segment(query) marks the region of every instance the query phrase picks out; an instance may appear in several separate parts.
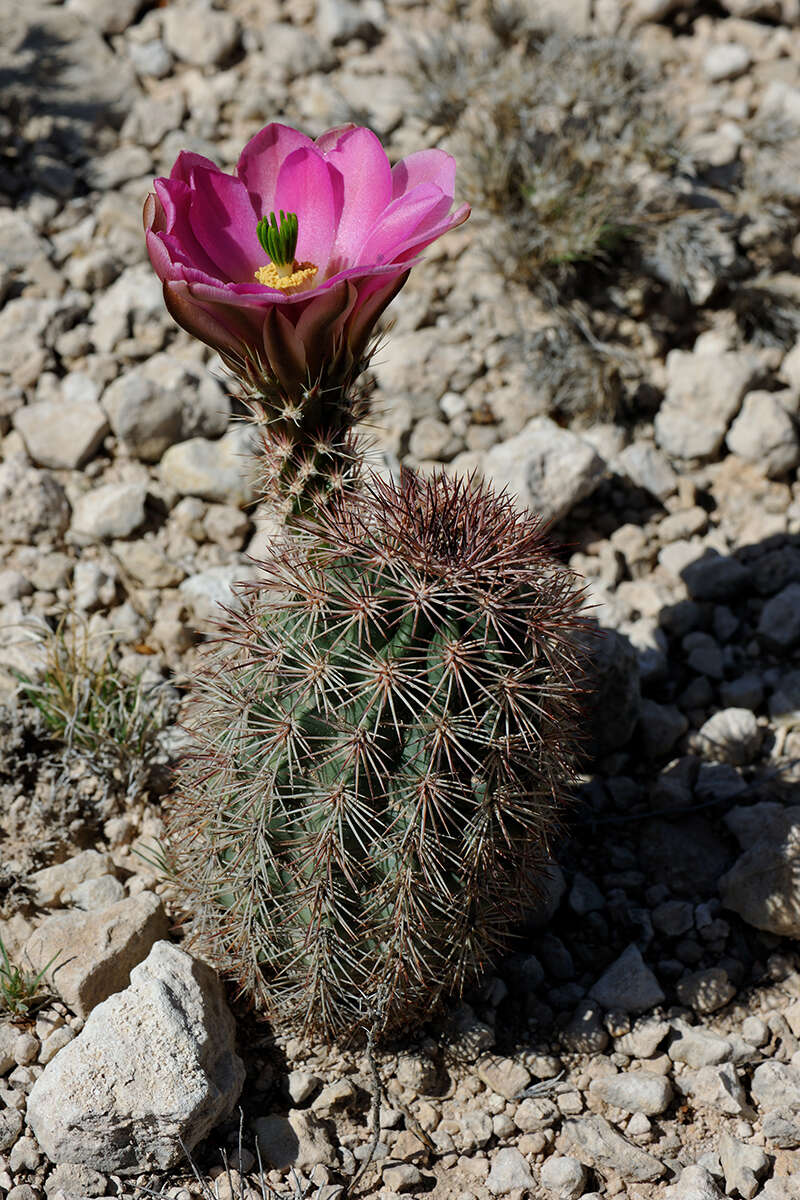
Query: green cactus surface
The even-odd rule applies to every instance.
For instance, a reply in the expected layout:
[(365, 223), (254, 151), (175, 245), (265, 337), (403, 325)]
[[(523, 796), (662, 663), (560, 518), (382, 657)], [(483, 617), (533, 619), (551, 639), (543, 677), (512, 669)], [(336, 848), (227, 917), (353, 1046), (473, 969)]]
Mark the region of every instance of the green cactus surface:
[(192, 721), (198, 749), (184, 764), (167, 832), (192, 946), (238, 982), (273, 1020), (293, 1030), (339, 1039), (369, 1029), (389, 1034), (427, 1019), (441, 999), (478, 975), (507, 943), (509, 925), (536, 901), (573, 774), (580, 680), (581, 591), (575, 578), (549, 552), (540, 522), (474, 479), (420, 478), (406, 471), (396, 483), (373, 478), (310, 521), (300, 521), (230, 614), (197, 690)]

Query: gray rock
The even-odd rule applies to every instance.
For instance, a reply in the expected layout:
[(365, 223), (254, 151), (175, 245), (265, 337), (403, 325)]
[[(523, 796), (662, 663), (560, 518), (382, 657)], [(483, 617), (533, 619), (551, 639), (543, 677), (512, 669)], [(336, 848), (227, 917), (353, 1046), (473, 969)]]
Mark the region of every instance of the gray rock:
[(585, 704), (587, 721), (588, 752), (601, 756), (621, 748), (630, 740), (641, 714), (641, 693), (638, 654), (627, 637), (613, 630), (601, 629), (597, 636), (587, 635), (582, 642), (588, 656), (586, 668), (588, 688)]
[(505, 1147), (497, 1150), (492, 1157), (490, 1171), (484, 1186), (495, 1195), (504, 1195), (519, 1189), (525, 1190), (534, 1189), (535, 1181), (529, 1165), (519, 1150), (513, 1147)]
[(540, 1169), (540, 1182), (548, 1191), (553, 1192), (563, 1200), (575, 1200), (582, 1195), (586, 1177), (586, 1171), (582, 1163), (573, 1157), (554, 1154), (547, 1158)]
[(412, 1163), (394, 1163), (382, 1168), (382, 1178), (385, 1185), (392, 1192), (400, 1194), (414, 1190), (423, 1180), (423, 1176), (417, 1167)]
[(477, 1072), (479, 1077), (489, 1089), (508, 1100), (514, 1100), (531, 1083), (531, 1073), (523, 1066), (512, 1059), (507, 1059), (488, 1057), (477, 1064)]
[(682, 1062), (690, 1067), (695, 1068), (727, 1062), (732, 1058), (732, 1047), (730, 1041), (700, 1027), (693, 1027), (680, 1020), (674, 1020), (671, 1025), (677, 1036), (668, 1045), (668, 1055), (673, 1061)]
[(66, 896), (67, 902), (77, 908), (87, 911), (107, 908), (123, 900), (125, 896), (125, 890), (123, 884), (111, 874), (107, 874), (95, 879), (88, 880), (73, 888)]
[(325, 1125), (314, 1113), (302, 1110), (290, 1110), (286, 1116), (275, 1115), (257, 1119), (253, 1124), (253, 1130), (265, 1161), (275, 1168), (282, 1169), (293, 1167), (301, 1171), (307, 1171), (318, 1164), (335, 1165), (336, 1154)]
[(782, 937), (800, 937), (800, 806), (786, 808), (760, 839), (746, 851), (719, 881), (719, 892), (723, 905), (739, 914), (749, 924)]
[(637, 1021), (632, 1030), (615, 1039), (615, 1049), (628, 1056), (643, 1059), (652, 1057), (670, 1031), (670, 1026), (668, 1022), (648, 1018)]
[(652, 912), (653, 927), (669, 937), (677, 937), (691, 929), (694, 923), (694, 910), (692, 904), (686, 901), (671, 900), (658, 905)]
[(737, 1193), (747, 1200), (751, 1200), (759, 1190), (759, 1180), (766, 1174), (769, 1167), (769, 1159), (761, 1147), (739, 1141), (731, 1136), (726, 1130), (720, 1134), (719, 1150), (720, 1158), (725, 1178), (726, 1191), (728, 1195)]
[(0, 464), (0, 525), (5, 543), (38, 544), (44, 541), (50, 543), (64, 533), (70, 521), (70, 508), (62, 485), (49, 473), (31, 468), (17, 458), (12, 458)]
[(11, 270), (23, 268), (35, 259), (47, 256), (48, 247), (46, 242), (40, 237), (24, 215), (9, 208), (2, 208), (0, 212), (0, 265)]
[(649, 699), (643, 699), (641, 703), (640, 718), (641, 744), (648, 758), (664, 758), (668, 756), (678, 740), (688, 728), (688, 719), (675, 705), (658, 703)]
[(86, 169), (86, 176), (90, 186), (100, 191), (106, 191), (118, 188), (123, 184), (149, 174), (152, 169), (152, 160), (149, 151), (142, 146), (132, 145), (121, 145), (106, 154), (90, 159)]
[(800, 583), (795, 582), (789, 584), (765, 604), (760, 617), (757, 629), (758, 636), (766, 646), (779, 653), (790, 651), (800, 640)]
[(150, 266), (146, 263), (127, 267), (113, 284), (100, 295), (93, 306), (90, 316), (92, 341), (99, 352), (110, 353), (122, 341), (136, 334), (137, 330), (146, 328), (164, 321), (164, 311), (162, 285)]
[(605, 472), (605, 464), (588, 441), (561, 427), (548, 417), (534, 417), (517, 436), (494, 446), (484, 456), (484, 474), (499, 486), (506, 487), (526, 506), (547, 521), (557, 521), (582, 499), (591, 494)]
[(384, 25), (384, 10), (382, 0), (360, 0), (359, 4), (351, 0), (318, 0), (316, 8), (316, 29), (323, 44), (340, 45), (357, 38), (362, 38), (371, 43)]
[(619, 1010), (623, 1012), (639, 1012), (656, 1006), (664, 1000), (664, 994), (654, 974), (644, 962), (637, 946), (632, 943), (591, 988), (590, 995), (607, 1010)]
[(633, 1144), (624, 1137), (607, 1121), (599, 1115), (593, 1114), (585, 1117), (566, 1119), (558, 1145), (560, 1150), (569, 1152), (586, 1166), (603, 1171), (612, 1171), (621, 1175), (623, 1179), (642, 1182), (657, 1179), (664, 1173), (664, 1166), (658, 1159)]
[(711, 1013), (723, 1007), (736, 995), (736, 988), (731, 982), (726, 971), (722, 968), (716, 967), (685, 975), (678, 982), (676, 989), (680, 1002), (700, 1013)]
[(192, 6), (182, 4), (168, 6), (163, 15), (163, 38), (167, 49), (181, 61), (200, 67), (220, 65), (230, 57), (239, 42), (240, 28), (237, 19), (230, 13), (210, 8), (204, 8), (200, 19)]
[(698, 601), (720, 601), (729, 602), (750, 583), (750, 572), (735, 558), (721, 555), (713, 549), (707, 549), (704, 554), (687, 565), (680, 572), (691, 598)]
[(23, 1124), (23, 1115), (18, 1111), (11, 1108), (4, 1108), (0, 1113), (0, 1153), (4, 1153), (14, 1145), (22, 1132)]
[(696, 1105), (702, 1105), (715, 1111), (732, 1115), (743, 1115), (747, 1110), (747, 1103), (744, 1089), (738, 1078), (734, 1065), (730, 1062), (721, 1064), (704, 1066), (697, 1071), (689, 1083), (689, 1091)]
[(702, 1166), (697, 1164), (685, 1167), (681, 1172), (678, 1182), (664, 1189), (664, 1200), (723, 1200), (723, 1196), (710, 1172)]
[(726, 440), (728, 449), (747, 461), (755, 463), (769, 478), (779, 478), (795, 468), (800, 461), (800, 441), (793, 421), (786, 407), (781, 401), (780, 394), (763, 391), (753, 391), (746, 396), (741, 411), (729, 430)]
[(602, 893), (594, 882), (581, 872), (576, 872), (569, 892), (568, 903), (571, 910), (579, 915), (585, 915), (590, 912), (601, 911), (605, 906), (606, 902)]
[(147, 488), (145, 483), (131, 482), (127, 483), (110, 483), (88, 491), (75, 502), (71, 530), (73, 537), (80, 543), (127, 537), (144, 523)]
[(77, 13), (94, 28), (104, 35), (122, 33), (133, 24), (143, 5), (143, 0), (115, 0), (114, 5), (108, 5), (105, 0), (68, 0), (68, 11)]
[(755, 356), (744, 352), (728, 351), (713, 355), (672, 349), (666, 359), (667, 383), (665, 398), (655, 419), (655, 434), (657, 445), (671, 456), (684, 459), (706, 459), (715, 456), (722, 445), (730, 423), (757, 373), (759, 364)]
[(717, 712), (702, 725), (698, 733), (698, 745), (710, 757), (719, 762), (726, 762), (735, 765), (743, 765), (751, 763), (759, 752), (762, 739), (762, 731), (754, 714), (746, 708), (726, 708)]
[(87, 849), (58, 864), (31, 873), (28, 879), (34, 900), (40, 907), (50, 907), (58, 905), (64, 895), (82, 883), (106, 875), (113, 869), (110, 855), (91, 849)]
[(84, 912), (77, 910), (53, 915), (41, 923), (27, 941), (23, 955), (37, 972), (55, 959), (48, 971), (48, 977), (67, 1005), (78, 1015), (84, 1017), (109, 996), (127, 986), (132, 969), (146, 957), (157, 940), (166, 936), (169, 924), (160, 899), (154, 893), (145, 891), (98, 911)]
[(51, 1161), (80, 1163), (100, 1171), (119, 1173), (165, 1170), (174, 1165), (233, 1110), (244, 1080), (244, 1066), (234, 1051), (235, 1026), (217, 976), (206, 966), (164, 940), (154, 945), (147, 959), (132, 970), (130, 986), (95, 1008), (81, 1033), (50, 1062), (30, 1092), (27, 1121)]
[(288, 1089), (290, 1097), (295, 1104), (300, 1104), (311, 1097), (319, 1086), (320, 1082), (318, 1077), (306, 1071), (300, 1070), (294, 1070), (289, 1073), (288, 1080)]
[(634, 441), (620, 453), (614, 465), (620, 470), (637, 486), (642, 488), (658, 499), (663, 500), (674, 493), (678, 486), (678, 476), (662, 453), (653, 446), (643, 442)]
[(196, 496), (203, 499), (243, 505), (253, 499), (254, 489), (248, 479), (254, 464), (254, 435), (250, 428), (240, 424), (220, 439), (214, 441), (203, 438), (193, 438), (171, 447), (164, 454), (160, 464), (161, 475), (167, 485), (183, 496)]
[(173, 66), (173, 58), (161, 39), (155, 38), (143, 43), (131, 43), (128, 48), (129, 55), (137, 74), (141, 77), (148, 76), (159, 79), (163, 78), (169, 74)]
[(35, 1171), (41, 1161), (42, 1155), (36, 1142), (32, 1137), (26, 1136), (19, 1139), (11, 1150), (8, 1160), (9, 1169), (16, 1175), (22, 1170), (27, 1171)]
[(597, 1095), (606, 1103), (627, 1112), (653, 1115), (663, 1113), (671, 1102), (673, 1093), (670, 1081), (665, 1077), (646, 1070), (639, 1071), (626, 1071), (616, 1075), (603, 1076), (593, 1080), (590, 1086), (591, 1093)]
[(609, 1035), (603, 1021), (602, 1011), (599, 1004), (590, 1000), (583, 1000), (578, 1005), (562, 1035), (565, 1046), (573, 1052), (591, 1054), (603, 1053), (609, 1041)]
[(763, 1133), (766, 1139), (779, 1149), (795, 1149), (800, 1148), (800, 1117), (793, 1119), (782, 1114), (776, 1110), (765, 1113), (761, 1123)]
[(256, 577), (256, 569), (240, 563), (229, 566), (213, 567), (188, 577), (180, 584), (179, 592), (186, 597), (198, 619), (206, 619), (218, 617), (220, 607), (235, 607), (239, 602), (235, 590), (236, 584)]
[(61, 1163), (49, 1175), (45, 1183), (45, 1190), (48, 1200), (59, 1200), (59, 1195), (70, 1197), (94, 1197), (107, 1195), (108, 1189), (108, 1181), (105, 1175), (84, 1165), (68, 1163)]
[(14, 416), (14, 424), (21, 434), (31, 458), (38, 466), (75, 469), (82, 466), (95, 454), (110, 429), (105, 414), (96, 401), (90, 398), (86, 400), (41, 401), (17, 410)]
[(760, 1064), (754, 1072), (751, 1087), (751, 1093), (759, 1108), (766, 1111), (778, 1111), (784, 1114), (800, 1114), (800, 1069), (793, 1065), (772, 1060)]
[(752, 60), (749, 50), (743, 45), (736, 43), (722, 43), (712, 47), (705, 55), (703, 59), (703, 70), (708, 79), (713, 83), (736, 78), (748, 70)]

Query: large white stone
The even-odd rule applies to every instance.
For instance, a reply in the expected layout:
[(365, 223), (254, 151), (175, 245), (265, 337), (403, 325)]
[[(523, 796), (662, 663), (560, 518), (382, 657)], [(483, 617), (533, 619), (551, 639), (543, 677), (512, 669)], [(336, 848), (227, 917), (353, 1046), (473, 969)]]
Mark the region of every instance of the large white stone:
[(667, 453), (677, 458), (690, 459), (712, 458), (720, 449), (731, 421), (737, 413), (743, 398), (758, 371), (758, 360), (752, 355), (742, 352), (703, 353), (674, 350), (668, 354), (666, 362), (667, 385), (665, 398), (655, 419), (656, 443)]
[(146, 960), (132, 971), (130, 986), (95, 1008), (80, 1035), (58, 1053), (35, 1083), (28, 1100), (27, 1119), (42, 1149), (52, 1161), (79, 1163), (107, 1173), (136, 1173), (147, 1170), (165, 1170), (183, 1160), (183, 1146), (190, 1150), (233, 1110), (244, 1081), (244, 1066), (235, 1052), (235, 1025), (218, 979), (211, 969), (167, 941), (156, 943)]
[(719, 881), (719, 892), (724, 906), (736, 912), (750, 925), (782, 937), (800, 938), (800, 806), (788, 807), (757, 842), (746, 851)]
[(74, 469), (83, 466), (97, 451), (109, 429), (107, 418), (95, 399), (89, 398), (83, 399), (44, 400), (18, 409), (14, 416), (14, 424), (21, 434), (31, 459), (41, 467)]
[(109, 483), (86, 493), (75, 502), (71, 531), (80, 542), (126, 537), (133, 532), (144, 522), (145, 514), (144, 508), (147, 491), (145, 483)]

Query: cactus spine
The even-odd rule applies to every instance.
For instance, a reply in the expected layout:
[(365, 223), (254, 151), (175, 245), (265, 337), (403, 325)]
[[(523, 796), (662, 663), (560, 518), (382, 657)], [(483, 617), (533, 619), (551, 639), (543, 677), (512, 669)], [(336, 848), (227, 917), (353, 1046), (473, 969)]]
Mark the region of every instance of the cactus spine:
[(387, 1034), (424, 1019), (442, 997), (477, 975), (501, 945), (520, 907), (534, 900), (574, 764), (580, 591), (573, 576), (551, 559), (539, 521), (475, 480), (422, 479), (406, 471), (397, 483), (371, 479), (309, 520), (298, 520), (259, 580), (248, 587), (242, 612), (232, 613), (198, 693), (194, 718), (200, 750), (186, 766), (168, 827), (177, 879), (190, 913), (190, 942), (240, 983), (274, 1019), (307, 1032), (336, 1038), (372, 1026)]

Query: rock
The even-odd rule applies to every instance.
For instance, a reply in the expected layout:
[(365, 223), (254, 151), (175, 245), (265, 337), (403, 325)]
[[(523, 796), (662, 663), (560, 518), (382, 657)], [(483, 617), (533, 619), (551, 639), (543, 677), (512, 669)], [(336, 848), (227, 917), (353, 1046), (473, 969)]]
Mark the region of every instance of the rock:
[(436, 1087), (438, 1075), (436, 1065), (427, 1055), (403, 1053), (398, 1058), (395, 1077), (404, 1087), (409, 1089), (418, 1096), (431, 1094)]
[(138, 329), (145, 329), (164, 320), (162, 285), (148, 262), (126, 268), (112, 285), (99, 295), (91, 311), (91, 338), (99, 353), (110, 353), (122, 341), (135, 334)]
[(107, 874), (114, 869), (110, 855), (89, 849), (81, 852), (62, 863), (34, 872), (29, 876), (29, 883), (35, 902), (42, 907), (50, 907), (58, 905), (63, 895), (68, 893), (80, 884)]
[(108, 1182), (105, 1175), (84, 1165), (68, 1163), (62, 1163), (55, 1167), (46, 1180), (45, 1191), (49, 1200), (58, 1200), (59, 1193), (68, 1197), (95, 1197), (104, 1196), (108, 1191)]
[(800, 1148), (800, 1117), (792, 1119), (782, 1114), (778, 1111), (770, 1111), (765, 1113), (761, 1123), (762, 1130), (766, 1139), (778, 1148), (785, 1149), (795, 1149)]
[(400, 1163), (386, 1166), (382, 1168), (382, 1178), (384, 1183), (392, 1192), (401, 1194), (415, 1189), (423, 1180), (423, 1176), (415, 1165), (411, 1163)]
[(642, 1059), (652, 1057), (670, 1031), (670, 1026), (668, 1022), (650, 1018), (637, 1021), (632, 1030), (615, 1039), (615, 1049), (628, 1056)]
[(40, 237), (24, 215), (9, 208), (2, 208), (0, 212), (0, 266), (13, 270), (24, 268), (33, 260), (47, 256), (48, 247), (46, 242)]
[(609, 1036), (602, 1019), (602, 1012), (599, 1004), (587, 999), (579, 1003), (562, 1035), (565, 1046), (574, 1052), (592, 1054), (602, 1053), (608, 1044)]
[(789, 584), (767, 602), (762, 610), (757, 629), (758, 636), (768, 648), (778, 653), (783, 653), (792, 649), (800, 640), (800, 583), (794, 582)]
[(665, 398), (655, 419), (655, 435), (658, 446), (671, 456), (684, 459), (707, 459), (716, 455), (723, 443), (729, 425), (758, 371), (758, 360), (749, 353), (731, 351), (715, 354), (671, 350), (666, 359), (667, 384)]
[(581, 640), (588, 656), (586, 668), (588, 686), (585, 701), (588, 743), (586, 751), (600, 757), (620, 748), (630, 740), (641, 714), (641, 697), (639, 663), (636, 651), (627, 638), (614, 630), (602, 629), (597, 636), (588, 635)]
[(160, 464), (161, 475), (167, 485), (183, 496), (196, 496), (203, 499), (243, 505), (253, 498), (254, 488), (248, 481), (249, 470), (254, 464), (254, 436), (251, 429), (240, 424), (216, 442), (205, 438), (192, 438), (169, 448), (164, 454)]
[(730, 982), (727, 972), (722, 968), (712, 968), (683, 976), (678, 983), (676, 989), (680, 1002), (703, 1014), (717, 1011), (730, 1001), (736, 993), (736, 987)]
[(699, 747), (710, 757), (719, 762), (726, 762), (735, 765), (745, 765), (751, 763), (758, 754), (762, 739), (762, 731), (755, 716), (750, 710), (743, 708), (726, 708), (717, 712), (702, 725), (697, 736)]
[(664, 758), (668, 756), (678, 740), (688, 728), (688, 719), (675, 705), (661, 704), (649, 699), (642, 699), (640, 709), (640, 720), (639, 725), (644, 752), (650, 758)]
[(75, 1038), (75, 1032), (68, 1026), (62, 1026), (55, 1029), (46, 1037), (42, 1043), (38, 1059), (39, 1064), (43, 1066), (50, 1062), (62, 1048)]
[(274, 1115), (260, 1118), (253, 1122), (253, 1129), (262, 1154), (267, 1162), (277, 1169), (295, 1168), (300, 1171), (307, 1171), (318, 1164), (333, 1165), (336, 1160), (336, 1154), (324, 1124), (314, 1113), (301, 1110), (290, 1110), (287, 1116)]
[(745, 852), (719, 881), (719, 893), (724, 907), (736, 912), (750, 925), (783, 937), (800, 938), (800, 806), (786, 808), (760, 839)]
[(684, 1168), (677, 1183), (665, 1188), (663, 1194), (664, 1200), (723, 1200), (723, 1196), (709, 1171), (700, 1165), (692, 1165)]
[(763, 391), (753, 391), (745, 397), (741, 411), (731, 426), (726, 439), (726, 445), (730, 451), (749, 462), (755, 463), (769, 478), (779, 478), (795, 468), (800, 461), (800, 443), (795, 426), (785, 404), (781, 403), (780, 394)]
[(235, 17), (231, 13), (205, 7), (200, 18), (192, 7), (184, 4), (174, 4), (165, 10), (163, 18), (163, 39), (168, 50), (180, 60), (195, 66), (208, 67), (222, 64), (231, 56), (239, 41), (240, 27)]
[(723, 43), (712, 47), (705, 55), (703, 61), (703, 69), (708, 79), (713, 83), (736, 78), (747, 70), (751, 63), (751, 54), (745, 46), (735, 43)]
[(586, 1166), (602, 1171), (611, 1171), (621, 1175), (623, 1179), (642, 1182), (659, 1178), (664, 1172), (664, 1167), (658, 1159), (632, 1144), (599, 1115), (590, 1115), (566, 1120), (558, 1143), (560, 1149), (571, 1153)]
[(107, 908), (123, 900), (125, 896), (125, 890), (123, 884), (111, 874), (107, 874), (94, 879), (88, 880), (78, 885), (66, 894), (65, 898), (69, 904), (85, 911), (102, 909)]
[(28, 1121), (38, 1141), (51, 1161), (80, 1163), (104, 1172), (127, 1173), (167, 1169), (184, 1160), (184, 1147), (189, 1151), (232, 1111), (244, 1081), (244, 1067), (234, 1050), (235, 1026), (218, 979), (211, 969), (164, 940), (155, 944), (146, 960), (133, 969), (129, 987), (100, 1004), (89, 1016), (82, 1032), (50, 1062), (28, 1096)]
[(489, 1089), (508, 1100), (515, 1100), (520, 1094), (531, 1082), (530, 1072), (520, 1064), (511, 1059), (488, 1057), (477, 1064), (477, 1073), (479, 1077)]
[(318, 0), (316, 8), (316, 27), (322, 44), (341, 45), (360, 37), (368, 42), (374, 41), (384, 23), (384, 12), (382, 0), (360, 0), (359, 4), (351, 0)]
[(750, 573), (737, 559), (721, 555), (713, 549), (707, 549), (704, 554), (687, 565), (680, 572), (691, 598), (698, 601), (718, 601), (729, 602), (750, 583)]
[(639, 1012), (656, 1006), (664, 1000), (664, 994), (654, 974), (644, 962), (637, 946), (632, 943), (591, 988), (590, 995), (607, 1010), (619, 1010), (623, 1012)]
[(5, 542), (23, 544), (38, 544), (44, 541), (50, 543), (64, 533), (69, 523), (70, 508), (62, 485), (49, 473), (32, 469), (15, 457), (0, 463), (0, 524)]
[(43, 401), (18, 409), (14, 416), (14, 424), (21, 434), (31, 458), (38, 466), (75, 469), (81, 467), (96, 453), (109, 430), (105, 414), (93, 398), (84, 399), (61, 399), (57, 401)]
[(733, 1115), (742, 1115), (747, 1109), (746, 1096), (732, 1063), (704, 1066), (698, 1070), (689, 1084), (690, 1093), (695, 1103), (712, 1109), (717, 1112)]
[(694, 924), (694, 910), (692, 904), (686, 901), (670, 900), (659, 905), (652, 911), (652, 919), (654, 928), (670, 937), (677, 937), (691, 929)]
[(495, 1195), (504, 1195), (519, 1189), (526, 1190), (534, 1188), (535, 1182), (530, 1167), (520, 1151), (513, 1147), (504, 1147), (495, 1152), (491, 1160), (491, 1168), (485, 1184), (486, 1188)]
[(78, 1015), (84, 1017), (109, 996), (127, 986), (131, 970), (146, 957), (157, 940), (166, 936), (169, 924), (160, 899), (154, 893), (145, 891), (102, 910), (90, 912), (72, 911), (47, 918), (33, 933), (26, 944), (24, 954), (34, 970), (40, 970), (55, 957), (55, 961), (48, 971), (48, 976), (67, 1005)]
[(14, 1145), (20, 1136), (23, 1126), (23, 1115), (18, 1111), (11, 1108), (0, 1109), (0, 1153), (4, 1153)]
[(751, 1087), (751, 1093), (759, 1108), (766, 1111), (776, 1110), (785, 1114), (800, 1114), (800, 1069), (790, 1064), (769, 1060), (760, 1064), (754, 1072)]
[(670, 1042), (667, 1052), (673, 1061), (682, 1062), (694, 1068), (717, 1064), (729, 1061), (732, 1056), (732, 1047), (730, 1041), (700, 1027), (693, 1027), (680, 1020), (676, 1020), (670, 1023), (677, 1036)]
[(484, 456), (484, 474), (500, 487), (507, 487), (521, 502), (546, 521), (558, 521), (577, 503), (591, 493), (599, 482), (605, 470), (605, 464), (589, 442), (545, 417), (534, 417), (518, 435), (492, 447)]
[(75, 503), (71, 528), (72, 535), (81, 543), (128, 536), (144, 523), (147, 486), (143, 483), (110, 483), (91, 490), (80, 497)]
[(653, 446), (643, 442), (635, 441), (625, 448), (615, 461), (615, 467), (621, 470), (637, 487), (641, 487), (659, 500), (664, 500), (676, 491), (678, 486), (678, 476), (662, 453)]
[(576, 872), (569, 892), (568, 903), (571, 910), (578, 915), (582, 916), (588, 913), (602, 910), (606, 903), (605, 898), (600, 890), (592, 880), (581, 872)]
[(672, 1087), (668, 1079), (648, 1070), (626, 1071), (616, 1075), (602, 1076), (593, 1080), (590, 1087), (592, 1094), (598, 1095), (605, 1103), (631, 1113), (643, 1113), (647, 1115), (656, 1115), (665, 1111), (672, 1099)]
[(325, 1119), (333, 1117), (335, 1113), (352, 1106), (356, 1098), (356, 1092), (352, 1083), (346, 1079), (339, 1079), (325, 1086), (313, 1102), (312, 1109), (320, 1118)]
[(235, 607), (239, 602), (235, 589), (237, 584), (256, 577), (256, 569), (242, 563), (229, 566), (213, 567), (188, 577), (180, 584), (179, 591), (189, 601), (197, 619), (213, 619), (220, 616), (219, 607)]
[(289, 1073), (288, 1080), (288, 1089), (290, 1097), (295, 1104), (300, 1104), (311, 1097), (319, 1086), (320, 1082), (317, 1076), (302, 1070), (294, 1070)]
[(149, 174), (152, 169), (152, 160), (149, 151), (142, 146), (132, 145), (121, 145), (104, 155), (91, 159), (87, 165), (86, 172), (87, 180), (91, 187), (99, 191), (108, 191), (118, 188), (123, 184)]
[(586, 1177), (585, 1167), (575, 1158), (555, 1154), (547, 1158), (541, 1167), (540, 1176), (540, 1182), (549, 1191), (553, 1192), (563, 1200), (575, 1200), (582, 1195)]
[(759, 1180), (768, 1170), (769, 1160), (763, 1149), (758, 1146), (744, 1143), (732, 1137), (726, 1130), (720, 1134), (719, 1149), (720, 1158), (725, 1178), (726, 1191), (728, 1195), (737, 1193), (747, 1200), (751, 1200), (759, 1190)]

